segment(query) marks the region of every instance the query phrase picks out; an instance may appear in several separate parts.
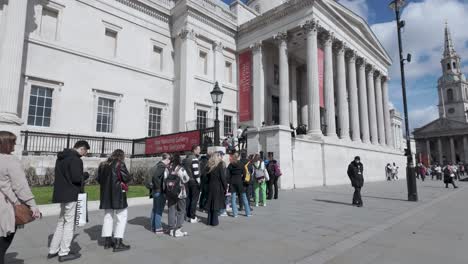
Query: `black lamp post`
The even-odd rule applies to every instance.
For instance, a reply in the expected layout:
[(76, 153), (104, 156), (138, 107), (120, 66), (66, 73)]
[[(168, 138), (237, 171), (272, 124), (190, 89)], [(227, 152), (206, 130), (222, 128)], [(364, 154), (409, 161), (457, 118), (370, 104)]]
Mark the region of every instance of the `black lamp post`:
[(405, 21), (400, 21), (400, 12), (401, 8), (405, 5), (405, 0), (393, 0), (388, 6), (395, 11), (398, 36), (399, 52), (401, 75), (402, 87), (403, 101), (405, 121), (405, 125), (406, 141), (407, 145), (405, 154), (407, 157), (406, 175), (408, 194), (408, 201), (418, 201), (417, 187), (416, 184), (415, 172), (412, 157), (411, 144), (410, 131), (408, 117), (408, 110), (406, 93), (405, 72), (404, 66), (406, 61), (410, 63), (412, 55), (408, 54), (406, 59), (403, 58), (403, 54), (401, 34), (401, 30), (405, 25)]
[(219, 146), (220, 144), (220, 128), (218, 116), (219, 109), (218, 106), (222, 101), (224, 92), (219, 88), (218, 82), (216, 82), (214, 87), (212, 91), (210, 92), (212, 99), (213, 102), (216, 106), (216, 116), (214, 124), (215, 126), (214, 136), (215, 146)]

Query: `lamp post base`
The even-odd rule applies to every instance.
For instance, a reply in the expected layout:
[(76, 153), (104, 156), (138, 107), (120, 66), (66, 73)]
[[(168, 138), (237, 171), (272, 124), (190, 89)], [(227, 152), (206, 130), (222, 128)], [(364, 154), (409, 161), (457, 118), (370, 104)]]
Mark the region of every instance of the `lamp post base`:
[(408, 193), (408, 201), (418, 201), (418, 197), (416, 184), (415, 169), (414, 167), (408, 164), (407, 163), (406, 172), (407, 185)]

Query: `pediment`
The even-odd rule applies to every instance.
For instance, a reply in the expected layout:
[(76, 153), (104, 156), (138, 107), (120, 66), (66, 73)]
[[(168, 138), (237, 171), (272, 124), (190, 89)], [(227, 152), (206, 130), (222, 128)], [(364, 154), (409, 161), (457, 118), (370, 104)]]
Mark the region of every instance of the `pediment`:
[(462, 122), (451, 120), (444, 118), (439, 118), (420, 128), (415, 129), (413, 134), (416, 138), (420, 135), (439, 133), (441, 133), (460, 130), (467, 130), (468, 132), (468, 124)]

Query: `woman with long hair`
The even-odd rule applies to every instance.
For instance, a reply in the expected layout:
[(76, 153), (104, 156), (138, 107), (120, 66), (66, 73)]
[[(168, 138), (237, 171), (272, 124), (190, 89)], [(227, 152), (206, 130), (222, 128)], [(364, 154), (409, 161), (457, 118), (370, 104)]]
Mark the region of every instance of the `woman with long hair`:
[[(100, 185), (100, 209), (105, 210), (102, 231), (102, 236), (105, 240), (104, 248), (109, 250), (112, 246), (114, 252), (118, 252), (130, 249), (130, 246), (123, 243), (124, 234), (127, 222), (128, 212), (127, 196), (128, 188), (128, 183), (132, 180), (124, 162), (125, 158), (125, 154), (123, 150), (117, 149), (111, 155), (108, 159), (99, 165), (97, 180)], [(116, 222), (114, 230), (114, 221)]]
[(174, 154), (171, 159), (169, 174), (165, 184), (166, 188), (166, 194), (168, 206), (168, 214), (169, 234), (174, 237), (183, 237), (188, 235), (188, 233), (182, 230), (186, 212), (186, 199), (187, 197), (185, 187), (185, 183), (188, 182), (188, 175), (183, 167), (181, 163), (181, 158), (179, 154)]
[(29, 206), (32, 212), (32, 216), (37, 219), (41, 214), (37, 206), (23, 170), (19, 159), (12, 155), (16, 144), (16, 137), (13, 133), (5, 131), (0, 131), (0, 263), (4, 263), (5, 254), (12, 242), (16, 232), (17, 227), (15, 224), (15, 213), (14, 206), (21, 203)]
[(208, 212), (208, 225), (215, 226), (219, 225), (218, 214), (219, 210), (226, 208), (225, 199), (225, 195), (227, 187), (227, 183), (226, 179), (224, 162), (223, 162), (219, 153), (214, 153), (210, 158), (208, 162), (207, 169), (207, 176), (209, 189), (208, 196), (205, 208)]
[(254, 157), (252, 162), (253, 166), (254, 185), (255, 197), (255, 206), (258, 207), (260, 202), (260, 193), (259, 193), (261, 190), (262, 201), (262, 206), (266, 206), (266, 182), (270, 180), (270, 178), (264, 162), (260, 155), (256, 154)]
[(230, 163), (227, 168), (228, 178), (230, 179), (230, 183), (231, 203), (233, 217), (237, 217), (238, 213), (237, 202), (236, 203), (237, 195), (241, 195), (240, 196), (241, 201), (239, 203), (243, 204), (245, 211), (247, 217), (251, 216), (250, 212), (250, 208), (248, 200), (247, 201), (246, 191), (243, 185), (244, 180), (245, 176), (245, 166), (239, 159), (239, 153), (235, 153), (230, 156)]

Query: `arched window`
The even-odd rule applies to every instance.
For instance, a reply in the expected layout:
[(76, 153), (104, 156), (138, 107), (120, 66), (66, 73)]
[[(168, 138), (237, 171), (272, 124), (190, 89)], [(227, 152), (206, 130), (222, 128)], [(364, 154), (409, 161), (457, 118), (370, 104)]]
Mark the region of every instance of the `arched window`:
[(456, 66), (456, 62), (453, 62), (453, 69), (454, 69), (458, 68)]
[(451, 66), (450, 63), (447, 63), (447, 70), (451, 70)]
[(452, 89), (448, 89), (447, 92), (447, 101), (449, 102), (454, 101), (453, 89), (452, 91)]

